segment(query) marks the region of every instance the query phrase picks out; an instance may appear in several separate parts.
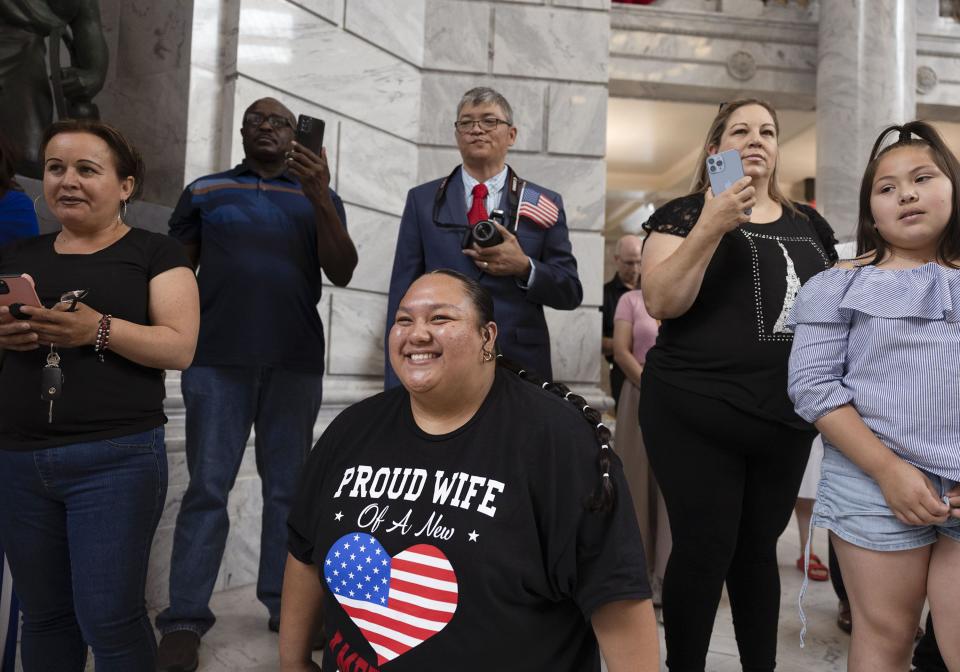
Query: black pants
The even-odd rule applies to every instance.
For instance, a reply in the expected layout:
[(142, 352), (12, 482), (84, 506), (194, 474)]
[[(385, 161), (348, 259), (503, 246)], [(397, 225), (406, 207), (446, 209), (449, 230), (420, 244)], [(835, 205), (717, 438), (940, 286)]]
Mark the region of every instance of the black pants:
[(667, 665), (672, 672), (702, 672), (724, 582), (728, 591), (743, 671), (770, 672), (775, 667), (780, 596), (780, 581), (776, 552), (777, 540), (790, 520), (814, 434), (751, 416), (722, 401), (683, 391), (645, 373), (642, 379), (639, 420), (649, 458), (665, 498), (674, 544), (666, 570), (663, 588), (663, 613), (666, 631)]

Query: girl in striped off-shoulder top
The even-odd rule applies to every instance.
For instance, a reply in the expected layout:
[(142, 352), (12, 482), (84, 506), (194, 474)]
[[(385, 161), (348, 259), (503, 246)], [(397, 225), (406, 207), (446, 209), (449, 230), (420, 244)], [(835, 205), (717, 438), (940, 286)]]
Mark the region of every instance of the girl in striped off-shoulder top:
[[(913, 639), (924, 604), (928, 598), (944, 660), (949, 670), (960, 670), (960, 394), (960, 164), (931, 126), (920, 121), (887, 128), (876, 141), (861, 185), (857, 259), (822, 272), (802, 287), (790, 321), (796, 330), (790, 362), (789, 392), (799, 415), (816, 424), (824, 438), (825, 452), (813, 524), (830, 529), (850, 598), (854, 624), (849, 660), (849, 670), (894, 671), (908, 670)], [(891, 131), (898, 133), (895, 142), (883, 147)]]

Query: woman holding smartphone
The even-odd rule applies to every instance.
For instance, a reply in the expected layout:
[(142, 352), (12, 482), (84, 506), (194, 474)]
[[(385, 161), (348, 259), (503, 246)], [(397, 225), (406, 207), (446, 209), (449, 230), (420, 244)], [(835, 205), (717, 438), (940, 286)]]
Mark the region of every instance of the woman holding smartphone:
[(58, 232), (18, 241), (0, 250), (0, 274), (30, 274), (42, 307), (25, 304), (16, 320), (7, 306), (0, 307), (0, 345), (6, 352), (0, 376), (0, 545), (6, 551), (23, 613), (21, 656), (24, 672), (72, 672), (83, 669), (88, 647), (92, 648), (98, 672), (153, 670), (156, 644), (143, 599), (151, 541), (163, 509), (167, 482), (163, 427), (164, 369), (186, 369), (194, 355), (199, 323), (199, 301), (195, 277), (179, 244), (165, 236), (129, 226), (125, 206), (141, 189), (144, 169), (139, 154), (117, 130), (101, 122), (65, 120), (52, 124), (43, 137), (43, 197), (62, 228)]
[[(674, 546), (664, 576), (663, 603), (668, 666), (671, 671), (703, 670), (713, 625), (724, 582), (728, 589), (743, 670), (770, 671), (775, 667), (780, 588), (775, 543), (789, 521), (815, 430), (796, 415), (786, 392), (788, 359), (793, 335), (785, 323), (801, 284), (837, 260), (832, 229), (811, 207), (789, 202), (777, 185), (779, 123), (774, 109), (764, 101), (749, 99), (722, 104), (707, 134), (692, 193), (663, 205), (649, 219), (641, 269), (646, 309), (663, 322), (655, 346), (648, 352), (642, 378), (639, 417), (647, 451), (668, 510)], [(728, 150), (739, 151), (745, 176), (717, 195), (708, 187), (707, 158)]]

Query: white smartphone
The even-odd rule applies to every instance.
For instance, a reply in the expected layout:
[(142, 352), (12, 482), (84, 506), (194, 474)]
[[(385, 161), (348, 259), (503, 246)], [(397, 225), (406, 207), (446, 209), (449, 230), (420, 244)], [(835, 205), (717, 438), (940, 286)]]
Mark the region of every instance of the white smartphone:
[[(744, 177), (744, 173), (740, 154), (737, 150), (733, 149), (707, 156), (706, 165), (712, 191), (715, 196), (730, 188), (736, 181)], [(748, 209), (744, 211), (746, 215), (750, 215), (752, 210)]]

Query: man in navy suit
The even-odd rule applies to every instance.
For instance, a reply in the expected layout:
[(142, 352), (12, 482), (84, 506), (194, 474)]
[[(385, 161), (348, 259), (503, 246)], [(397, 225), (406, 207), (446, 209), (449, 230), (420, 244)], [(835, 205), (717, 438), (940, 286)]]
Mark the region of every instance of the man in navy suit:
[[(521, 178), (506, 164), (506, 154), (518, 136), (509, 102), (492, 88), (477, 87), (464, 94), (457, 107), (455, 137), (463, 162), (446, 178), (435, 180), (410, 190), (400, 226), (389, 291), (387, 334), (392, 326), (398, 305), (411, 283), (423, 273), (442, 268), (453, 269), (479, 281), (492, 294), (499, 331), (497, 342), (505, 356), (552, 380), (549, 337), (542, 306), (565, 310), (575, 309), (582, 301), (582, 288), (572, 253), (561, 196)], [(487, 248), (466, 242), (465, 236), (476, 221), (486, 220), (493, 210), (503, 210), (506, 227), (496, 224), (504, 242)], [(386, 356), (385, 387), (400, 384)]]

